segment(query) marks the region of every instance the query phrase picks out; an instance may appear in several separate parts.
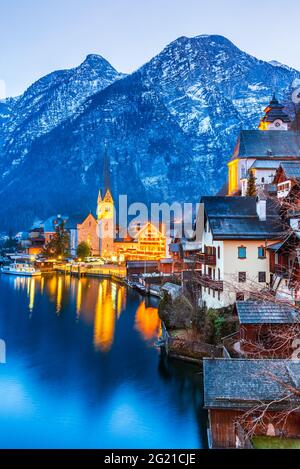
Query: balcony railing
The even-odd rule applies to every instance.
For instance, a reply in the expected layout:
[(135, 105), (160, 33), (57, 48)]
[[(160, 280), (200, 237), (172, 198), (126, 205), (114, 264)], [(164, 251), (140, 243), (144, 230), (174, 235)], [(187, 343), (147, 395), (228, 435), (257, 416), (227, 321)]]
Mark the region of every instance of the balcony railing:
[(199, 253), (199, 261), (204, 265), (210, 265), (215, 266), (216, 264), (216, 256), (215, 254)]
[(214, 280), (207, 275), (199, 275), (197, 278), (200, 285), (204, 287), (210, 288), (213, 290), (219, 291), (223, 291), (224, 287), (223, 281), (219, 280)]

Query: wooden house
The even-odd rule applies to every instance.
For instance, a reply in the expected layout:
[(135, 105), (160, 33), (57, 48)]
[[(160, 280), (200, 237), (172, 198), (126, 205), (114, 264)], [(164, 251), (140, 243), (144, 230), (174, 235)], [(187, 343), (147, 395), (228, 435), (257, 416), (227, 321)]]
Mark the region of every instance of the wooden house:
[[(279, 436), (287, 438), (300, 438), (300, 396), (292, 392), (291, 389), (299, 388), (300, 380), (300, 360), (232, 359), (218, 359), (204, 359), (204, 405), (208, 412), (208, 439), (210, 448), (241, 448), (251, 444), (247, 437), (249, 432), (256, 436), (268, 436), (272, 437)], [(279, 418), (285, 412), (285, 419)]]
[(287, 304), (267, 301), (237, 301), (235, 307), (235, 314), (238, 320), (238, 331), (235, 335), (223, 340), (224, 345), (228, 351), (232, 356), (259, 358), (290, 358), (295, 350), (294, 345), (294, 339), (300, 336), (300, 314), (296, 309)]

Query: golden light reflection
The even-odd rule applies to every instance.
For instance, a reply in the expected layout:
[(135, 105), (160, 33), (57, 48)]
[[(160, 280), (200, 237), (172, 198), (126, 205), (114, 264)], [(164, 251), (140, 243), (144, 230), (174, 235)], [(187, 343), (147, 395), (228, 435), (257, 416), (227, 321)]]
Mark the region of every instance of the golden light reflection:
[(117, 314), (118, 320), (122, 312), (125, 308), (126, 304), (126, 290), (124, 286), (119, 286), (117, 293), (117, 307), (116, 305)]
[(136, 312), (135, 323), (135, 327), (140, 333), (145, 340), (150, 340), (157, 337), (161, 334), (161, 323), (160, 319), (158, 315), (158, 309), (153, 307), (147, 307), (144, 300), (138, 307)]
[(55, 275), (53, 275), (49, 281), (47, 285), (48, 289), (49, 289), (49, 293), (52, 298), (55, 298), (56, 289), (57, 285), (57, 276)]
[(77, 287), (76, 304), (76, 312), (78, 318), (80, 316), (82, 300), (82, 280), (80, 279), (79, 278)]
[(95, 311), (94, 328), (94, 344), (95, 348), (105, 352), (109, 351), (112, 345), (114, 337), (115, 326), (116, 318), (116, 313), (113, 300), (113, 292), (111, 288), (109, 288), (107, 280), (105, 280), (99, 284), (98, 295)]
[(34, 307), (35, 291), (35, 280), (34, 278), (30, 278), (28, 282), (29, 290), (29, 308), (30, 312), (32, 312)]
[(45, 280), (43, 276), (40, 278), (40, 291), (43, 296), (44, 290)]
[(63, 283), (63, 279), (62, 277), (58, 277), (57, 285), (56, 300), (56, 310), (57, 314), (59, 314), (61, 310), (62, 304), (62, 295)]

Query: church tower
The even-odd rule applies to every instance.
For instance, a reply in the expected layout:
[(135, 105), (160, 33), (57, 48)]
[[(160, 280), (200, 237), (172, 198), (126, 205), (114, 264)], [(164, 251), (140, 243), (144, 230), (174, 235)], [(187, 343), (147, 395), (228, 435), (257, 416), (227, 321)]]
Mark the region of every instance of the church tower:
[(114, 253), (115, 220), (115, 211), (113, 198), (111, 193), (110, 182), (110, 169), (109, 158), (106, 145), (105, 144), (105, 149), (103, 169), (104, 192), (99, 191), (97, 205), (98, 234), (99, 240), (99, 248), (100, 256), (107, 258), (111, 258)]
[(265, 114), (261, 120), (258, 128), (263, 131), (272, 130), (277, 130), (286, 131), (290, 129), (291, 121), (288, 115), (284, 111), (284, 105), (280, 104), (276, 97), (274, 92), (273, 97), (266, 109), (264, 110)]

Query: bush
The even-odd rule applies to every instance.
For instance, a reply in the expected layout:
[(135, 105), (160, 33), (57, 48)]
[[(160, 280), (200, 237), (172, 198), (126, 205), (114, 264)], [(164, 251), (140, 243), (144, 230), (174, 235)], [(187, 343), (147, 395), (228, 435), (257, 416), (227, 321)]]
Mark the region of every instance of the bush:
[(204, 333), (205, 339), (208, 343), (216, 345), (220, 344), (222, 338), (233, 333), (237, 331), (237, 319), (233, 317), (233, 307), (229, 307), (216, 310), (217, 309), (209, 309), (205, 316), (204, 329)]
[(194, 314), (194, 311), (192, 306), (186, 298), (186, 297), (182, 295), (173, 301), (171, 299), (167, 294), (165, 294), (159, 305), (159, 315), (161, 319), (165, 324), (168, 329), (187, 329), (191, 328)]

